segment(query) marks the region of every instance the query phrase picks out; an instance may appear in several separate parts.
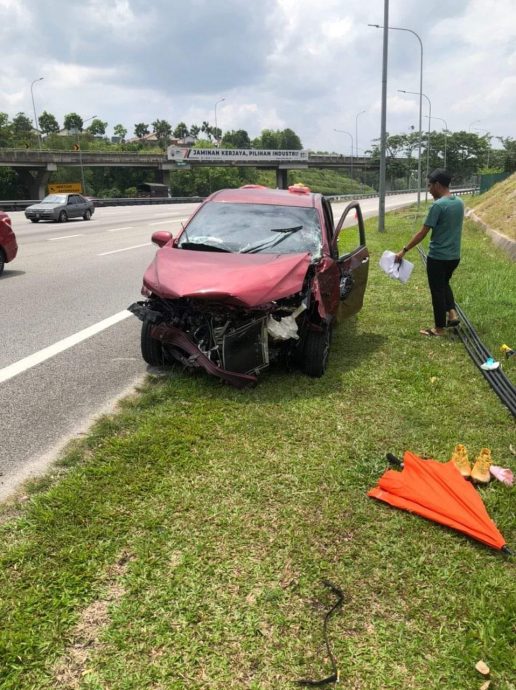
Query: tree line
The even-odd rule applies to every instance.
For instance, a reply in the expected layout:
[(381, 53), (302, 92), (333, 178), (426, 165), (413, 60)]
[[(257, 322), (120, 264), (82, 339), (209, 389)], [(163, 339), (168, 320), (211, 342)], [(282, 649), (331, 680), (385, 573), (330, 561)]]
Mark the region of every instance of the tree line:
[[(220, 128), (212, 126), (208, 121), (203, 121), (201, 125), (193, 124), (189, 126), (184, 122), (179, 122), (174, 128), (167, 120), (158, 118), (151, 123), (140, 122), (133, 125), (134, 138), (142, 140), (150, 134), (154, 134), (159, 148), (165, 150), (172, 139), (183, 140), (190, 136), (195, 142), (203, 135), (206, 142), (215, 142), (219, 145), (237, 148), (283, 149), (296, 150), (302, 149), (301, 139), (292, 129), (276, 130), (264, 129), (259, 136), (251, 140), (247, 131), (242, 129), (223, 132)], [(38, 119), (38, 128), (31, 118), (21, 111), (11, 121), (6, 113), (0, 112), (0, 147), (14, 147), (35, 144), (40, 134), (44, 137), (45, 143), (55, 143), (55, 135), (61, 134), (74, 136), (85, 134), (101, 139), (105, 138), (108, 123), (97, 117), (93, 118), (88, 126), (84, 127), (86, 121), (76, 112), (65, 114), (62, 128), (53, 114), (43, 111)], [(129, 131), (123, 124), (119, 123), (112, 128), (118, 143), (125, 143)]]

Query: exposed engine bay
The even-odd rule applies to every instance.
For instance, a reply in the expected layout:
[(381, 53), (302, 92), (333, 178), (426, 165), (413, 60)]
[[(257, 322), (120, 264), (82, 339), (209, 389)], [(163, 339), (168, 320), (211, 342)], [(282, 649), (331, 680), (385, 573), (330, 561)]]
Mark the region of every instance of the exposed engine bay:
[[(131, 305), (128, 309), (145, 323), (149, 324), (149, 335), (163, 344), (163, 364), (172, 358), (187, 366), (202, 366), (206, 358), (221, 371), (221, 378), (226, 378), (222, 372), (229, 372), (254, 376), (279, 357), (292, 358), (302, 345), (302, 334), (309, 326), (307, 317), (308, 295), (300, 293), (292, 297), (267, 305), (260, 309), (249, 310), (230, 305), (190, 298), (171, 300), (154, 297)], [(185, 353), (185, 338), (178, 337), (178, 330), (189, 340), (192, 346)]]

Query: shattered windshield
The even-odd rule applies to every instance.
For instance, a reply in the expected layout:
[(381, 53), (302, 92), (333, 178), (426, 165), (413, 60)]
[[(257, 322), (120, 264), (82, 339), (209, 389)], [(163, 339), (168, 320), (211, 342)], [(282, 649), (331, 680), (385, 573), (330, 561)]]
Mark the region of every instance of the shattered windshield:
[(274, 205), (212, 202), (200, 209), (181, 236), (178, 246), (185, 249), (192, 249), (235, 252), (242, 253), (264, 253), (287, 254), (301, 252), (308, 252), (314, 257), (320, 257), (322, 245), (321, 229), (317, 212), (314, 208)]

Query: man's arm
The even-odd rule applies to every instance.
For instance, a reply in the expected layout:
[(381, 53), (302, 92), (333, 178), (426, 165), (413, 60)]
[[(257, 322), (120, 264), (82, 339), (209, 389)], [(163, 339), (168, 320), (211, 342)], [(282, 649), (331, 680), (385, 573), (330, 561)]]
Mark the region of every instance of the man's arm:
[(395, 255), (395, 262), (399, 263), (408, 251), (414, 247), (422, 241), (431, 229), (428, 225), (423, 225), (419, 231), (415, 233), (409, 242), (404, 246), (402, 250)]

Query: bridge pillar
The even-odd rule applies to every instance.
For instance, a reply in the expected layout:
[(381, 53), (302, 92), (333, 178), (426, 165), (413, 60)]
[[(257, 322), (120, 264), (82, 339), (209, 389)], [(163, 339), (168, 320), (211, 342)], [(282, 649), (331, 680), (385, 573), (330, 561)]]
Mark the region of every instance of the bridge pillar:
[(282, 189), (287, 189), (288, 185), (288, 169), (276, 168), (276, 184), (277, 188)]
[(26, 198), (32, 200), (41, 200), (46, 194), (46, 189), (50, 176), (51, 171), (45, 168), (29, 169), (25, 167), (21, 168), (13, 167), (23, 188), (27, 195)]

